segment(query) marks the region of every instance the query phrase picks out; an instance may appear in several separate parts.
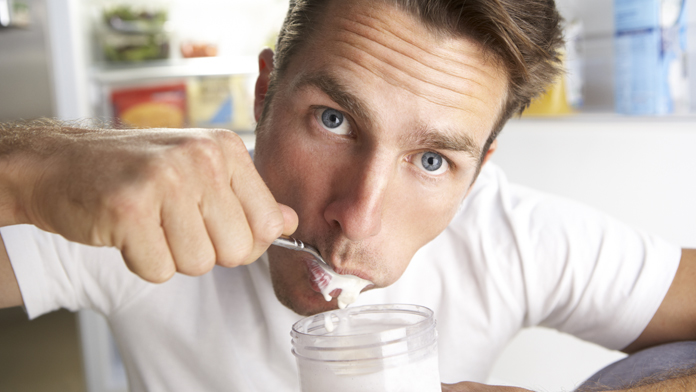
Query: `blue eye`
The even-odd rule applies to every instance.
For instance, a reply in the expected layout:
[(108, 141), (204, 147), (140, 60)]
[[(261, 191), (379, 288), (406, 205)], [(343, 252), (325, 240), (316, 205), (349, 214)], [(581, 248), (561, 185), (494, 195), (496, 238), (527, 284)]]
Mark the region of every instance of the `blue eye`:
[(332, 129), (337, 128), (344, 122), (343, 114), (333, 109), (327, 109), (323, 111), (321, 116), (323, 125)]
[(328, 108), (320, 108), (315, 110), (315, 116), (320, 125), (325, 129), (335, 134), (342, 135), (349, 135), (351, 130), (349, 122), (345, 118), (344, 114), (337, 110)]
[(438, 154), (431, 152), (427, 152), (422, 155), (421, 159), (421, 163), (424, 169), (428, 171), (436, 171), (442, 166), (443, 160), (442, 156)]
[(428, 151), (417, 154), (413, 159), (412, 162), (418, 167), (426, 172), (431, 175), (438, 175), (444, 173), (449, 167), (448, 163), (442, 155), (432, 151)]

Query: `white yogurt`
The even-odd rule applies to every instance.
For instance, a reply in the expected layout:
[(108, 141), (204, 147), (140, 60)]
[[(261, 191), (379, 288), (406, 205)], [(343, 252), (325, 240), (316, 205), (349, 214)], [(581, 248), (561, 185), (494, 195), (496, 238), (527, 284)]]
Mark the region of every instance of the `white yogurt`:
[(330, 364), (305, 361), (298, 361), (298, 368), (300, 375), (300, 386), (302, 392), (359, 392), (442, 392), (440, 381), (437, 355), (436, 354), (415, 362), (411, 362), (399, 367), (392, 367), (366, 373), (350, 374), (337, 374)]
[[(323, 264), (316, 261), (312, 260), (312, 266), (310, 269), (315, 279), (318, 283), (319, 289), (327, 302), (332, 300), (331, 292), (337, 289), (341, 290), (337, 300), (339, 308), (342, 309), (356, 301), (361, 291), (367, 286), (374, 283), (353, 275), (341, 275), (335, 272)], [(318, 266), (324, 274), (328, 274), (330, 278), (328, 279), (320, 272), (316, 269)]]
[(324, 328), (330, 333), (334, 331), (335, 327), (331, 319), (331, 315), (327, 313), (327, 314), (324, 315)]

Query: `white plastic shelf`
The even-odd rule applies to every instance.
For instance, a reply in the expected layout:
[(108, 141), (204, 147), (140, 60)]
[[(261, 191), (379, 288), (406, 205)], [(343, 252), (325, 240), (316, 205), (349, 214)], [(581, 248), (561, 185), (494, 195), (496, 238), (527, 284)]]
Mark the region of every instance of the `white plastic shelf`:
[(97, 64), (91, 68), (91, 78), (93, 82), (104, 85), (123, 83), (130, 83), (148, 80), (183, 78), (205, 76), (220, 76), (231, 75), (254, 74), (258, 72), (257, 60), (255, 56), (239, 56), (235, 57), (218, 57), (164, 60), (123, 65), (104, 64)]

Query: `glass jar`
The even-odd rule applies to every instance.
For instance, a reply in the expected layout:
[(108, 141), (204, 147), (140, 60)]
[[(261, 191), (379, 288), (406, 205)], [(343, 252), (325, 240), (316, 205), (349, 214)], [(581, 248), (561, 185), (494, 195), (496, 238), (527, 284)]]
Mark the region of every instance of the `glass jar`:
[(354, 392), (387, 392), (406, 391), (441, 392), (438, 364), (436, 323), (432, 310), (422, 306), (403, 304), (370, 305), (326, 312), (303, 319), (294, 324), (291, 332), (293, 349), (298, 364), (301, 392)]

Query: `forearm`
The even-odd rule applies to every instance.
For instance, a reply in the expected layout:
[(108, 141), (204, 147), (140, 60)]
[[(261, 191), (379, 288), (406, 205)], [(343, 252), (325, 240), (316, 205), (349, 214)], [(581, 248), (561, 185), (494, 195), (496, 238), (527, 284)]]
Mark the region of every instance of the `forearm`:
[(692, 375), (655, 383), (624, 390), (624, 391), (641, 392), (650, 392), (679, 391), (694, 391), (696, 388), (696, 376)]
[[(30, 122), (0, 123), (0, 227), (26, 223), (31, 223), (26, 212), (26, 200), (30, 200), (32, 189), (31, 184), (35, 182), (41, 162), (59, 147), (60, 143), (55, 142), (51, 143), (48, 139), (52, 134), (58, 134), (54, 129), (60, 125), (50, 119)], [(0, 237), (0, 308), (23, 305), (23, 301), (14, 272), (4, 245), (4, 240)]]
[(0, 124), (0, 225), (27, 223), (46, 231), (58, 234), (71, 241), (93, 246), (110, 246), (120, 250), (127, 265), (136, 274), (151, 282), (163, 282), (178, 272), (196, 276), (207, 272), (216, 264), (232, 267), (250, 263), (257, 259), (279, 235), (292, 233), (297, 225), (297, 214), (289, 208), (278, 204), (258, 172), (241, 138), (230, 130), (200, 129), (100, 129), (47, 120), (27, 123)]
[(28, 158), (22, 153), (12, 153), (14, 154), (0, 155), (0, 227), (26, 223), (31, 223), (28, 219), (23, 201), (29, 198), (29, 189), (23, 184), (31, 181), (31, 165)]
[(0, 226), (6, 226), (25, 223), (32, 223), (26, 210), (27, 202), (32, 199), (33, 185), (50, 164), (51, 156), (64, 149), (65, 145), (75, 139), (76, 134), (86, 132), (76, 128), (71, 124), (46, 119), (26, 122), (0, 123)]

